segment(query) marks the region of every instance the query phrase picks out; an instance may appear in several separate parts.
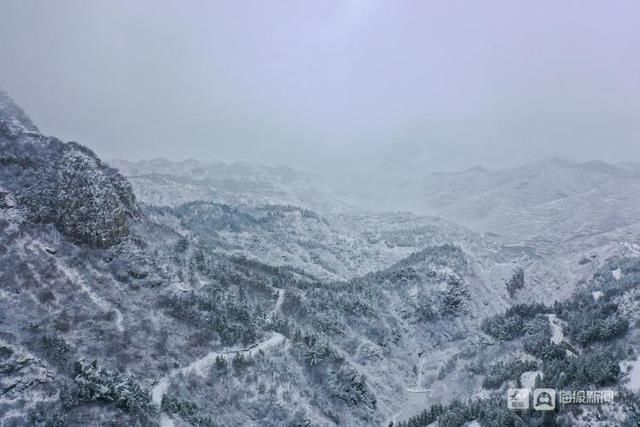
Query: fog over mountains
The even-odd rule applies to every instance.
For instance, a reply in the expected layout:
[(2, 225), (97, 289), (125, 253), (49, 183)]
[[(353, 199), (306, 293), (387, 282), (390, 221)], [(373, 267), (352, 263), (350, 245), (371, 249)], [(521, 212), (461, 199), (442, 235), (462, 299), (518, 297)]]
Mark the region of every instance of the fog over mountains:
[[(273, 168), (250, 163), (208, 164), (193, 160), (180, 162), (157, 160), (134, 163), (118, 160), (111, 162), (129, 178), (145, 202), (157, 204), (172, 204), (200, 199), (234, 197), (236, 203), (240, 194), (245, 194), (245, 203), (290, 203), (324, 211), (354, 211), (361, 209), (377, 212), (403, 211), (447, 218), (506, 243), (533, 242), (537, 245), (553, 242), (593, 238), (602, 234), (621, 232), (628, 228), (632, 230), (640, 217), (635, 206), (635, 199), (640, 189), (640, 168), (634, 163), (615, 165), (599, 161), (577, 163), (555, 158), (530, 163), (516, 168), (492, 170), (478, 167), (454, 173), (434, 173), (412, 179), (390, 180), (383, 174), (371, 178), (365, 186), (357, 181), (336, 183), (326, 176), (305, 174), (286, 167)], [(170, 196), (165, 192), (171, 185), (174, 194)]]
[(633, 201), (638, 193), (639, 174), (636, 164), (614, 165), (599, 161), (575, 163), (556, 158), (530, 163), (517, 168), (490, 171), (479, 167), (456, 173), (440, 173), (385, 188), (383, 184), (374, 192), (362, 196), (373, 207), (382, 187), (385, 196), (399, 207), (449, 218), (483, 233), (491, 233), (498, 237), (513, 241), (524, 240), (553, 241), (587, 237), (622, 229), (637, 223), (638, 217)]
[(335, 427), (637, 427), (640, 423), (640, 166), (640, 1), (630, 0), (606, 2), (486, 0), (481, 2), (350, 0), (327, 1), (4, 0), (0, 6), (0, 427), (124, 426)]
[[(0, 421), (1, 425), (322, 426), (441, 426), (636, 425), (640, 418), (640, 205), (640, 171), (634, 164), (576, 163), (553, 159), (504, 170), (472, 169), (457, 173), (433, 174), (402, 182), (380, 179), (374, 186), (340, 185), (325, 177), (254, 164), (164, 160), (104, 162), (85, 146), (43, 135), (7, 94), (0, 94)], [(616, 400), (602, 405), (566, 405), (550, 412), (508, 410), (508, 387), (568, 389), (611, 389)]]

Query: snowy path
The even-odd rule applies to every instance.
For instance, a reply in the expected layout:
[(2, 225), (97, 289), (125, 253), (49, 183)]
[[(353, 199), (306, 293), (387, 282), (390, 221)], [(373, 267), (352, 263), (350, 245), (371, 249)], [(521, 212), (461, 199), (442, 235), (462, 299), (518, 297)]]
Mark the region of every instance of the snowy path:
[[(79, 274), (77, 270), (64, 264), (61, 260), (56, 259), (56, 267), (74, 284), (80, 287), (83, 292), (88, 296), (92, 303), (93, 303), (105, 312), (113, 311), (116, 317), (114, 322), (119, 332), (124, 332), (123, 321), (123, 317), (122, 312), (111, 303), (96, 293), (91, 287), (87, 285), (84, 279), (84, 276)], [(42, 252), (47, 252), (47, 245), (46, 245), (39, 241), (32, 241), (32, 246)]]
[(105, 312), (113, 311), (115, 314), (115, 325), (119, 332), (124, 332), (123, 321), (123, 317), (122, 312), (109, 302), (100, 296), (90, 287), (86, 283), (81, 275), (74, 269), (68, 267), (59, 262), (57, 266), (68, 278), (71, 282), (79, 286), (83, 292), (87, 295), (92, 302)]
[(386, 424), (390, 422), (397, 423), (395, 422), (403, 421), (418, 414), (429, 406), (429, 397), (432, 390), (425, 389), (415, 390), (411, 388), (407, 388), (407, 400), (401, 408), (388, 420)]
[[(167, 391), (171, 382), (171, 379), (179, 375), (183, 375), (196, 374), (202, 377), (206, 376), (208, 371), (213, 365), (217, 357), (222, 357), (226, 359), (231, 359), (238, 353), (251, 357), (259, 352), (276, 346), (284, 342), (286, 339), (283, 335), (277, 332), (273, 332), (271, 336), (263, 341), (245, 348), (239, 349), (232, 349), (219, 352), (212, 352), (184, 367), (175, 369), (160, 379), (151, 390), (152, 402), (156, 407), (161, 408), (162, 398)], [(285, 291), (279, 288), (277, 302), (269, 315), (270, 319), (279, 311), (284, 299)], [(174, 425), (173, 421), (166, 413), (161, 413), (160, 420), (161, 427), (168, 427)]]
[[(247, 356), (253, 356), (259, 352), (275, 346), (285, 341), (285, 337), (281, 333), (274, 332), (270, 337), (263, 341), (243, 349), (227, 350), (220, 352), (212, 352), (184, 367), (175, 369), (160, 379), (156, 385), (152, 388), (152, 403), (159, 408), (161, 407), (162, 398), (167, 391), (171, 381), (171, 379), (181, 374), (183, 375), (196, 374), (202, 377), (206, 376), (207, 372), (215, 362), (216, 358), (220, 356), (226, 359), (232, 359), (237, 353), (241, 353)], [(174, 425), (168, 417), (164, 416), (162, 426)]]
[(416, 381), (416, 385), (413, 387), (409, 387), (406, 389), (407, 395), (407, 399), (403, 406), (396, 412), (392, 416), (387, 422), (386, 425), (393, 421), (394, 425), (396, 422), (405, 420), (419, 413), (423, 410), (428, 407), (428, 399), (432, 390), (430, 389), (426, 389), (422, 387), (424, 358), (422, 359), (419, 365)]
[(237, 349), (227, 350), (220, 352), (212, 352), (184, 367), (175, 369), (159, 380), (152, 390), (152, 402), (159, 407), (161, 403), (162, 397), (166, 392), (172, 378), (180, 374), (185, 375), (192, 374), (196, 374), (203, 377), (206, 376), (207, 371), (213, 364), (219, 355), (227, 359), (231, 358), (238, 353), (242, 353), (249, 356), (253, 356), (258, 352), (277, 345), (285, 341), (285, 337), (279, 333), (273, 333), (269, 338), (255, 345), (242, 349)]

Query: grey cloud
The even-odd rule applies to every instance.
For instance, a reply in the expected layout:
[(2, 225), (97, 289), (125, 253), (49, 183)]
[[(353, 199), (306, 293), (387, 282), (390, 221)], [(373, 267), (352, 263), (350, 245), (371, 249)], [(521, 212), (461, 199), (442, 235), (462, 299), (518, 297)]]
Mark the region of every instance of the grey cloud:
[(459, 169), (479, 164), (491, 167), (507, 166), (542, 157), (559, 156), (576, 160), (601, 159), (612, 161), (640, 160), (640, 28), (637, 24), (640, 5), (635, 1), (597, 2), (534, 2), (526, 5), (503, 1), (476, 2), (362, 1), (296, 2), (111, 1), (107, 2), (11, 0), (2, 3), (3, 24), (0, 28), (0, 83), (29, 113), (44, 132), (88, 144), (102, 156), (135, 159), (158, 157), (256, 161), (327, 173), (374, 173), (382, 168), (400, 173)]

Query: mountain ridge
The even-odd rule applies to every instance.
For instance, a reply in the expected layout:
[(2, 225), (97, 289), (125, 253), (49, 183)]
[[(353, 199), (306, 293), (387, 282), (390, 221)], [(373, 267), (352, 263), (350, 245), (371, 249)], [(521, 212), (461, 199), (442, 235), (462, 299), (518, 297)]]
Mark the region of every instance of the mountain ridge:
[(63, 142), (55, 138), (42, 135), (21, 108), (16, 105), (6, 94), (0, 92), (0, 163), (4, 166), (0, 175), (0, 188), (16, 202), (13, 207), (17, 211), (21, 211), (33, 221), (54, 224), (60, 232), (77, 242), (107, 247), (128, 234), (128, 219), (134, 217), (138, 211), (134, 194), (127, 180), (114, 169), (107, 166), (89, 149), (75, 142)]
[[(637, 353), (639, 243), (631, 224), (625, 234), (600, 234), (551, 254), (534, 241), (510, 245), (445, 219), (402, 212), (379, 213), (340, 205), (329, 191), (299, 184), (289, 170), (254, 169), (245, 163), (229, 169), (197, 170), (197, 163), (151, 162), (167, 171), (129, 179), (103, 163), (89, 148), (39, 135), (10, 117), (12, 135), (0, 137), (2, 151), (0, 221), (0, 373), (0, 423), (7, 426), (116, 425), (271, 426), (296, 425), (427, 425), (435, 421), (446, 427), (501, 419), (512, 424), (522, 420), (504, 407), (506, 389), (543, 372), (564, 369), (573, 374), (571, 386), (593, 378), (630, 396), (603, 411), (608, 422), (633, 421), (633, 374), (615, 366), (635, 366)], [(589, 423), (591, 413), (576, 414), (562, 410), (557, 417)], [(543, 422), (535, 413), (526, 416), (530, 426)], [(573, 324), (588, 326), (586, 334), (571, 328)], [(605, 328), (590, 324), (594, 318), (604, 320)], [(578, 353), (575, 359), (566, 357), (565, 347)], [(594, 362), (611, 368), (603, 375)], [(19, 111), (11, 105), (1, 111)]]

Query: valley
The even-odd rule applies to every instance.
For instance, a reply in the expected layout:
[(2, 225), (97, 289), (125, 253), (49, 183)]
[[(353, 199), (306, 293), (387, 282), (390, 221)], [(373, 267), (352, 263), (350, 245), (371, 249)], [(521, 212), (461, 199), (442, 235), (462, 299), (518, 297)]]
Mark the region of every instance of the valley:
[(331, 187), (322, 178), (285, 167), (165, 160), (105, 162), (84, 146), (43, 135), (22, 110), (4, 93), (0, 101), (0, 425), (129, 425), (356, 426), (499, 425), (540, 425), (549, 415), (517, 414), (506, 409), (506, 389), (516, 385), (541, 383), (561, 387), (611, 387), (621, 396), (610, 408), (599, 408), (603, 424), (595, 424), (593, 412), (563, 409), (553, 416), (558, 425), (631, 425), (639, 414), (637, 387), (640, 328), (640, 215), (635, 198), (640, 186), (638, 169), (595, 162), (574, 163), (552, 159), (498, 172), (479, 169), (424, 177), (392, 195), (401, 209), (377, 209), (395, 187), (389, 182), (367, 202)]

